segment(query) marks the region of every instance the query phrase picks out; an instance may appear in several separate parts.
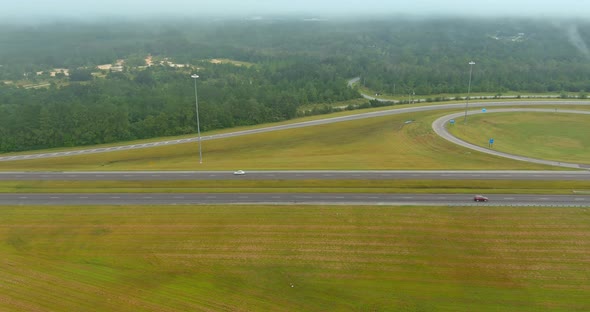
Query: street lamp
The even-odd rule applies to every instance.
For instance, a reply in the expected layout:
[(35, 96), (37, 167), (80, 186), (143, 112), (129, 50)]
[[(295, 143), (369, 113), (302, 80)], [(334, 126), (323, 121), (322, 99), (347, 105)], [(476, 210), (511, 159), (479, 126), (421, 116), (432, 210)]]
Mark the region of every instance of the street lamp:
[(465, 111), (464, 122), (466, 122), (467, 117), (467, 113), (470, 96), (471, 81), (472, 73), (472, 69), (475, 62), (471, 61), (468, 63), (470, 66), (469, 82), (468, 89), (468, 95), (467, 95)]
[(197, 80), (199, 76), (195, 74), (191, 75), (192, 76), (190, 77), (194, 79), (195, 91), (195, 102), (196, 108), (197, 126), (198, 134), (199, 154), (199, 163), (202, 164), (202, 156), (201, 141), (200, 128), (199, 111), (198, 106), (197, 87)]

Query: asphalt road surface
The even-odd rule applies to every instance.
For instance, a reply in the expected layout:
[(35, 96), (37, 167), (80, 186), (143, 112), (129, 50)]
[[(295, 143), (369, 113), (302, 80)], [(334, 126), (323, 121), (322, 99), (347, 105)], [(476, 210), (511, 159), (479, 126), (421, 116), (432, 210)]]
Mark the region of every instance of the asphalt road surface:
[(62, 193), (48, 194), (14, 194), (2, 193), (0, 197), (0, 205), (50, 205), (54, 206), (67, 205), (197, 205), (220, 204), (279, 205), (290, 205), (294, 204), (303, 205), (390, 205), (394, 206), (405, 205), (436, 206), (524, 206), (563, 207), (590, 207), (590, 195), (533, 195), (497, 194), (488, 196), (489, 202), (474, 202), (472, 195), (460, 194), (391, 194), (317, 193), (240, 193), (236, 194), (224, 193), (186, 193), (164, 194), (137, 193), (85, 194), (66, 194)]
[[(464, 104), (441, 104), (436, 105), (413, 107), (397, 108), (388, 110), (351, 115), (289, 124), (255, 129), (203, 136), (201, 138), (202, 141), (227, 138), (258, 133), (320, 125), (361, 119), (400, 114), (429, 111), (448, 109), (460, 109), (464, 108)], [(0, 161), (11, 161), (33, 159), (37, 159), (90, 154), (138, 149), (194, 142), (198, 142), (198, 137), (172, 140), (164, 140), (155, 142), (108, 147), (83, 149), (60, 152), (5, 156), (0, 157)], [(506, 102), (488, 102), (482, 103), (474, 102), (469, 104), (471, 108), (486, 107), (511, 106), (550, 105), (556, 106), (563, 105), (590, 105), (590, 101), (560, 101), (551, 100), (547, 101), (528, 101)]]
[(189, 180), (590, 180), (590, 171), (403, 171), (395, 170), (373, 171), (329, 171), (247, 171), (245, 175), (235, 175), (230, 171), (127, 171), (105, 172), (0, 172), (0, 181), (93, 181), (124, 181)]

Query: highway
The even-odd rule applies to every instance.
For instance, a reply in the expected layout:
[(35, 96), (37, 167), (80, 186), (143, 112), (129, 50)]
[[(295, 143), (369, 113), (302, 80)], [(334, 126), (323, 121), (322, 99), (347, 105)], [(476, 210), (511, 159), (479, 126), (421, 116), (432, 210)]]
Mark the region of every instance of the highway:
[(297, 180), (590, 180), (590, 171), (466, 171), (419, 171), (385, 170), (354, 171), (348, 170), (337, 171), (323, 170), (309, 170), (307, 171), (247, 171), (245, 175), (235, 175), (230, 171), (125, 171), (85, 172), (0, 172), (0, 181), (132, 181), (187, 180)]
[[(474, 203), (470, 194), (389, 194), (283, 193), (188, 193), (156, 194), (142, 193), (80, 194), (58, 193), (52, 194), (0, 193), (0, 205), (189, 205), (212, 204), (250, 204), (361, 205), (414, 205), (427, 206), (432, 205), (455, 206), (522, 206), (590, 207), (590, 195), (579, 193), (572, 195), (532, 195), (502, 194), (490, 195), (490, 203)], [(303, 171), (249, 171), (244, 175), (234, 175), (232, 171), (150, 171), (90, 172), (0, 172), (0, 181), (126, 181), (171, 180), (466, 180), (590, 180), (590, 171), (413, 171), (391, 170), (353, 171), (307, 170)], [(220, 139), (252, 134), (391, 115), (435, 110), (464, 108), (464, 104), (441, 104), (426, 106), (401, 108), (255, 129), (203, 136), (202, 140)], [(196, 142), (196, 137), (147, 143), (49, 153), (3, 156), (0, 161), (9, 161), (69, 156), (118, 151)], [(520, 101), (516, 102), (501, 102), (471, 103), (471, 107), (478, 109), (468, 114), (480, 113), (482, 107), (561, 105), (590, 105), (590, 101)], [(462, 116), (462, 112), (439, 118), (433, 125), (433, 129), (445, 139), (470, 148), (480, 150), (485, 148), (470, 145), (448, 134), (445, 127), (450, 119)], [(497, 155), (511, 158), (587, 170), (585, 164), (547, 163), (543, 160), (527, 159), (518, 156), (487, 150)], [(541, 112), (576, 113), (581, 111), (554, 109), (534, 109)], [(487, 112), (516, 111), (512, 109), (500, 109)]]
[[(443, 104), (424, 106), (397, 108), (387, 110), (350, 115), (310, 121), (293, 123), (254, 129), (202, 136), (201, 141), (220, 139), (267, 132), (305, 127), (370, 118), (401, 114), (450, 109), (463, 109), (465, 105), (461, 103), (459, 104)], [(34, 159), (40, 159), (58, 157), (81, 155), (129, 150), (171, 145), (189, 143), (198, 141), (197, 137), (189, 138), (168, 140), (146, 143), (115, 146), (109, 147), (83, 149), (58, 152), (30, 154), (23, 154), (4, 156), (0, 157), (0, 161), (12, 161)], [(549, 100), (545, 101), (526, 101), (504, 102), (476, 102), (470, 103), (470, 108), (513, 106), (532, 106), (551, 105), (555, 106), (572, 105), (590, 105), (590, 101), (570, 100), (557, 101), (555, 100)]]
[(501, 194), (489, 195), (490, 202), (474, 202), (472, 195), (466, 194), (395, 194), (343, 193), (219, 193), (185, 193), (163, 194), (141, 193), (78, 194), (64, 193), (47, 194), (9, 193), (0, 193), (0, 205), (50, 205), (54, 206), (75, 205), (218, 205), (237, 204), (260, 205), (382, 205), (400, 206), (407, 205), (432, 206), (532, 206), (555, 207), (590, 207), (590, 195), (533, 195)]

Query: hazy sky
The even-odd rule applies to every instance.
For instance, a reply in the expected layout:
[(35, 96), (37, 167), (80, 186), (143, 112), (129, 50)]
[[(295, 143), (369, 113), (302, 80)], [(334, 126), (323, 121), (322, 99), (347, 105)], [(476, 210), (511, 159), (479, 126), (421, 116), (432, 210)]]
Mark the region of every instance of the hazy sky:
[(57, 17), (148, 16), (160, 15), (164, 16), (233, 15), (251, 16), (278, 13), (301, 13), (326, 17), (333, 15), (398, 14), (425, 15), (440, 14), (523, 16), (581, 16), (590, 14), (590, 0), (418, 0), (250, 0), (87, 0), (1, 0), (0, 17), (19, 20), (35, 17)]

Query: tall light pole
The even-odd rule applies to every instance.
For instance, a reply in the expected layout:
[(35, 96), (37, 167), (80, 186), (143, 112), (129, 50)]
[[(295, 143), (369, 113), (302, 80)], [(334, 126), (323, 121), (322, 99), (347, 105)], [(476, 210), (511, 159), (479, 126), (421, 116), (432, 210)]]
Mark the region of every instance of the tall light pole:
[(475, 62), (471, 61), (468, 63), (470, 66), (469, 82), (468, 89), (468, 95), (467, 95), (465, 111), (464, 122), (466, 122), (467, 117), (467, 113), (470, 96), (471, 81), (473, 65), (475, 65)]
[(198, 134), (199, 154), (199, 163), (202, 164), (202, 156), (201, 141), (200, 128), (199, 111), (198, 106), (197, 87), (197, 80), (199, 76), (195, 74), (191, 75), (192, 76), (190, 77), (194, 79), (195, 91), (195, 100), (196, 110), (197, 126)]

